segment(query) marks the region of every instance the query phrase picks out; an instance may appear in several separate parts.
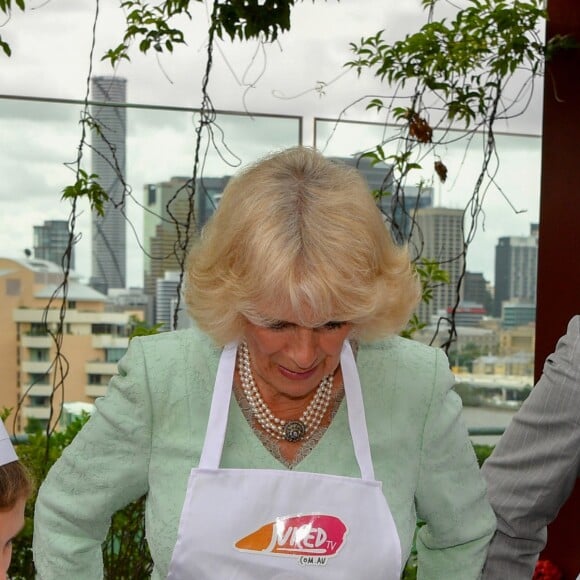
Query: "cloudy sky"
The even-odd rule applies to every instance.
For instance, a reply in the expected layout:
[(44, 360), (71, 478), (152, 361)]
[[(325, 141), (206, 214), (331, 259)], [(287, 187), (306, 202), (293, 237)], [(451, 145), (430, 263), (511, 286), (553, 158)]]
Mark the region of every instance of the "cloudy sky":
[[(351, 57), (348, 44), (384, 28), (386, 38), (393, 41), (417, 29), (426, 20), (419, 0), (390, 1), (382, 0), (315, 0), (296, 4), (292, 17), (292, 30), (272, 44), (217, 41), (209, 89), (213, 105), (219, 110), (302, 117), (304, 144), (314, 144), (314, 118), (336, 118), (341, 115), (350, 121), (381, 121), (354, 103), (364, 95), (389, 95), (392, 91), (369, 76), (360, 78), (342, 66)], [(3, 226), (0, 230), (0, 255), (21, 258), (24, 248), (32, 247), (32, 226), (49, 219), (67, 219), (69, 206), (59, 201), (61, 189), (73, 180), (65, 164), (74, 160), (80, 136), (80, 106), (0, 99), (0, 211)], [(25, 14), (16, 13), (0, 27), (2, 37), (12, 45), (13, 57), (0, 56), (0, 94), (81, 100), (85, 96), (96, 2), (87, 0), (28, 0)], [(207, 5), (193, 2), (191, 21), (182, 21), (188, 46), (176, 48), (173, 55), (142, 55), (133, 50), (131, 63), (123, 62), (116, 71), (99, 59), (106, 49), (116, 46), (122, 37), (124, 20), (117, 0), (100, 0), (92, 74), (116, 74), (127, 79), (127, 99), (129, 103), (190, 108), (198, 107), (207, 46)], [(502, 160), (497, 169), (496, 184), (487, 190), (484, 203), (485, 219), (473, 245), (467, 268), (493, 278), (493, 250), (499, 235), (527, 235), (530, 223), (538, 220), (540, 166), (541, 86), (536, 87), (528, 113), (497, 129), (536, 137), (500, 136), (498, 142)], [(173, 175), (191, 175), (194, 117), (186, 111), (128, 110), (127, 178), (137, 202), (142, 199), (143, 184), (167, 180)], [(298, 120), (219, 117), (225, 137), (219, 147), (225, 161), (212, 154), (206, 167), (206, 175), (232, 173), (237, 166), (268, 150), (297, 143)], [(446, 161), (450, 175), (445, 185), (436, 185), (437, 202), (450, 207), (464, 207), (481, 161), (481, 141), (475, 139), (469, 148), (450, 145), (436, 152)], [(344, 125), (333, 129), (333, 123), (317, 123), (317, 145), (332, 155), (349, 155), (374, 144), (381, 135), (379, 127)], [(137, 239), (141, 230), (141, 211), (135, 202), (127, 210), (137, 234), (129, 234), (129, 284), (140, 285), (141, 260)], [(81, 238), (77, 248), (77, 270), (84, 276), (90, 276), (90, 218), (85, 207), (78, 218)]]

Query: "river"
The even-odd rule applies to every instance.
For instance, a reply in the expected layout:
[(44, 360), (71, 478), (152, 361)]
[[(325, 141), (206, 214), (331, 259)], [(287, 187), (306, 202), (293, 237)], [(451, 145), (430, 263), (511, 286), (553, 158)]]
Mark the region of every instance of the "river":
[[(516, 410), (495, 409), (487, 407), (463, 407), (463, 417), (468, 427), (507, 427)], [(479, 436), (471, 438), (474, 443), (495, 445), (500, 438), (497, 436)]]

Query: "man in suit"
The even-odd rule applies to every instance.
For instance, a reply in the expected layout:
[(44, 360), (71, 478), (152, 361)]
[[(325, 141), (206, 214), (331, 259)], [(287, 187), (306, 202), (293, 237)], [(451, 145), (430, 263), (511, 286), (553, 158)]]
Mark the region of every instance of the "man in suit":
[(490, 546), (483, 576), (483, 580), (528, 580), (532, 578), (539, 554), (546, 544), (547, 526), (556, 516), (571, 492), (580, 473), (580, 315), (575, 315), (569, 323), (567, 333), (558, 342), (555, 352), (546, 359), (542, 376), (528, 398), (513, 418), (493, 453), (482, 468), (488, 484), (488, 497), (497, 517), (497, 531)]

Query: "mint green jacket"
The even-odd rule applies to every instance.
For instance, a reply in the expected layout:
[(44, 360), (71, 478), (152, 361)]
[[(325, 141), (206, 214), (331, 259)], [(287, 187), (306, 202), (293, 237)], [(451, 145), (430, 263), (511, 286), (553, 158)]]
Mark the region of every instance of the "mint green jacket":
[[(41, 488), (35, 511), (34, 558), (40, 580), (102, 579), (101, 545), (107, 532), (112, 513), (146, 493), (146, 534), (155, 566), (152, 579), (166, 578), (176, 537), (190, 469), (198, 465), (221, 350), (196, 329), (133, 339), (124, 358), (119, 363), (119, 374), (112, 379), (106, 396), (96, 401), (96, 412), (51, 470)], [(485, 489), (461, 414), (460, 398), (451, 390), (453, 379), (442, 351), (394, 336), (384, 341), (360, 345), (357, 357), (376, 478), (380, 479), (400, 537), (404, 562), (410, 553), (417, 517), (426, 522), (417, 535), (419, 578), (426, 580), (469, 580), (479, 578), (496, 521), (485, 497)], [(360, 477), (352, 446), (344, 399), (331, 425), (316, 446), (295, 470)], [(221, 466), (228, 468), (286, 469), (259, 442), (233, 396)]]

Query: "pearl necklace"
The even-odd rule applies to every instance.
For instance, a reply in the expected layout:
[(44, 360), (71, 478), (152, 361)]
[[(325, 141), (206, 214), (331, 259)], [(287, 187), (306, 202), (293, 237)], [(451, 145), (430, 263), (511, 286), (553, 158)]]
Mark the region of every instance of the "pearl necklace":
[(298, 420), (288, 421), (275, 417), (269, 408), (263, 400), (254, 380), (252, 373), (249, 353), (247, 345), (244, 341), (240, 346), (239, 351), (238, 368), (244, 394), (257, 421), (268, 434), (279, 440), (284, 440), (290, 442), (296, 442), (309, 437), (319, 426), (329, 406), (333, 384), (333, 374), (325, 376), (320, 383), (313, 398)]

